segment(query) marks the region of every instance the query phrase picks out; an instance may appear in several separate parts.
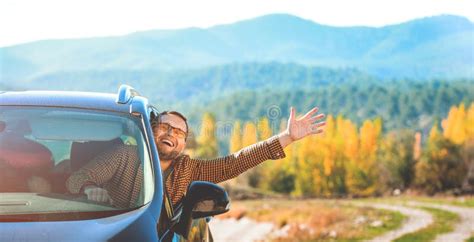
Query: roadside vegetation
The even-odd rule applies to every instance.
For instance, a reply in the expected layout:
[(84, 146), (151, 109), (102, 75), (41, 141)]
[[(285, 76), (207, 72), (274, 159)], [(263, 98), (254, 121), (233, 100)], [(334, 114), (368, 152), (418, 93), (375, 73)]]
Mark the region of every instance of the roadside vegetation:
[[(466, 105), (462, 103), (451, 107), (447, 117), (441, 118), (430, 127), (420, 131), (410, 130), (389, 130), (381, 117), (365, 120), (360, 124), (344, 116), (327, 115), (324, 134), (309, 137), (285, 148), (286, 158), (264, 163), (250, 170), (227, 184), (232, 190), (232, 185), (244, 185), (264, 191), (279, 193), (290, 197), (313, 198), (375, 197), (392, 194), (401, 194), (407, 192), (430, 195), (445, 194), (457, 195), (474, 189), (474, 167), (471, 161), (474, 154), (474, 129), (471, 125), (474, 121), (474, 102)], [(271, 118), (263, 117), (253, 122), (244, 122), (236, 121), (233, 126), (226, 127), (229, 134), (229, 151), (234, 152), (276, 134), (275, 127), (285, 127), (285, 123), (276, 123)], [(219, 153), (218, 136), (218, 122), (212, 113), (204, 113), (200, 133), (189, 140), (188, 153), (194, 156), (204, 158), (216, 157)], [(452, 201), (467, 206), (474, 204), (471, 198), (466, 201)]]
[(343, 241), (362, 240), (369, 239), (394, 229), (400, 226), (404, 218), (401, 213), (364, 207), (353, 206), (346, 202), (334, 200), (277, 200), (258, 200), (236, 201), (232, 203), (232, 209), (229, 213), (219, 216), (220, 219), (229, 218), (240, 219), (245, 217), (260, 222), (270, 222), (274, 224), (275, 228), (274, 232), (270, 235), (271, 239), (277, 241), (307, 241), (305, 240), (317, 241), (321, 240), (328, 241)]
[(469, 207), (474, 207), (474, 196), (464, 196), (456, 197), (448, 196), (428, 197), (422, 196), (424, 197), (418, 196), (414, 196), (416, 197), (404, 197), (401, 199), (408, 200), (413, 199), (422, 202), (427, 202), (439, 204), (447, 204), (456, 206)]
[(365, 202), (378, 202), (392, 204), (403, 204), (410, 201), (423, 202), (435, 204), (445, 205), (449, 205), (465, 207), (470, 207), (470, 208), (474, 207), (474, 196), (470, 195), (466, 196), (457, 196), (441, 195), (435, 196), (429, 197), (431, 196), (409, 195), (402, 195), (400, 196), (396, 196), (373, 198), (363, 198), (358, 200)]

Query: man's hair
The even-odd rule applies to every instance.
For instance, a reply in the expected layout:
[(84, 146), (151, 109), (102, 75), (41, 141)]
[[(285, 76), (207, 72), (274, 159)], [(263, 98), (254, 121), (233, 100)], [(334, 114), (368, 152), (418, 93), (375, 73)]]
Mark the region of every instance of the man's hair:
[(179, 112), (175, 111), (164, 111), (160, 113), (152, 120), (151, 124), (153, 128), (158, 125), (161, 121), (161, 117), (164, 115), (175, 115), (181, 118), (185, 122), (186, 128), (186, 139), (187, 137), (189, 132), (189, 128), (187, 120), (185, 116)]

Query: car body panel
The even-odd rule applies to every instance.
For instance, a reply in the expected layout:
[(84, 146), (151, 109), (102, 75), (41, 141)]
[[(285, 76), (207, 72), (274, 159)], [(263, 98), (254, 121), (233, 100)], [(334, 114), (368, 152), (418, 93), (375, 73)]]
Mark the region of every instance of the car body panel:
[(0, 105), (31, 106), (69, 107), (76, 108), (113, 111), (120, 112), (129, 113), (130, 109), (130, 104), (116, 104), (116, 95), (108, 93), (80, 92), (58, 91), (16, 91), (14, 92), (6, 92), (0, 93)]
[(156, 230), (150, 229), (149, 224), (156, 224), (157, 222), (149, 212), (149, 204), (137, 209), (129, 212), (114, 216), (98, 219), (75, 221), (28, 222), (2, 222), (0, 228), (0, 241), (20, 242), (21, 241), (132, 241), (158, 241)]

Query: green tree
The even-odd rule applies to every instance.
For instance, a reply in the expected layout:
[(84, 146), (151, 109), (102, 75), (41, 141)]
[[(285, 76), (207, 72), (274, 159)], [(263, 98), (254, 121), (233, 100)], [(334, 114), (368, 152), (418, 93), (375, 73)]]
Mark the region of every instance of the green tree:
[(416, 139), (413, 131), (409, 130), (400, 130), (398, 131), (393, 131), (386, 134), (380, 142), (380, 148), (377, 152), (377, 161), (381, 164), (379, 165), (380, 171), (380, 179), (379, 181), (383, 191), (394, 189), (406, 189), (411, 185), (414, 175), (414, 169), (415, 161), (414, 148)]

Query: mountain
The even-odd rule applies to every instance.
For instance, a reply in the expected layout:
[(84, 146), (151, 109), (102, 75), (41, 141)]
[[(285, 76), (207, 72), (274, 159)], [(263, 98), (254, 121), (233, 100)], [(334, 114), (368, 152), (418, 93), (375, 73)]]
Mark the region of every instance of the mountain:
[(24, 86), (44, 77), (62, 73), (107, 71), (112, 72), (146, 72), (151, 73), (204, 68), (232, 63), (253, 62), (290, 62), (306, 65), (339, 68), (356, 68), (373, 75), (383, 78), (398, 78), (405, 77), (426, 79), (435, 77), (442, 78), (474, 77), (474, 24), (467, 19), (459, 16), (443, 15), (419, 19), (399, 24), (377, 28), (367, 27), (334, 27), (315, 23), (295, 16), (284, 14), (274, 14), (234, 23), (204, 29), (192, 28), (173, 30), (156, 30), (133, 33), (125, 36), (61, 40), (46, 40), (14, 46), (0, 48), (0, 82), (13, 83)]
[[(341, 85), (351, 83), (375, 83), (380, 80), (355, 69), (332, 69), (320, 67), (310, 67), (297, 64), (283, 64), (275, 62), (271, 63), (253, 63), (231, 64), (193, 70), (157, 71), (150, 70), (144, 71), (120, 71), (114, 70), (57, 72), (41, 76), (24, 86), (16, 85), (21, 89), (43, 89), (112, 92), (116, 92), (119, 85), (125, 82), (138, 90), (161, 108), (174, 108), (178, 105), (182, 105), (184, 109), (189, 109), (190, 103), (197, 104), (206, 104), (213, 100), (241, 91), (253, 90), (255, 91), (269, 89), (278, 90), (307, 89), (311, 90), (330, 85)], [(126, 82), (121, 80), (131, 80)]]

